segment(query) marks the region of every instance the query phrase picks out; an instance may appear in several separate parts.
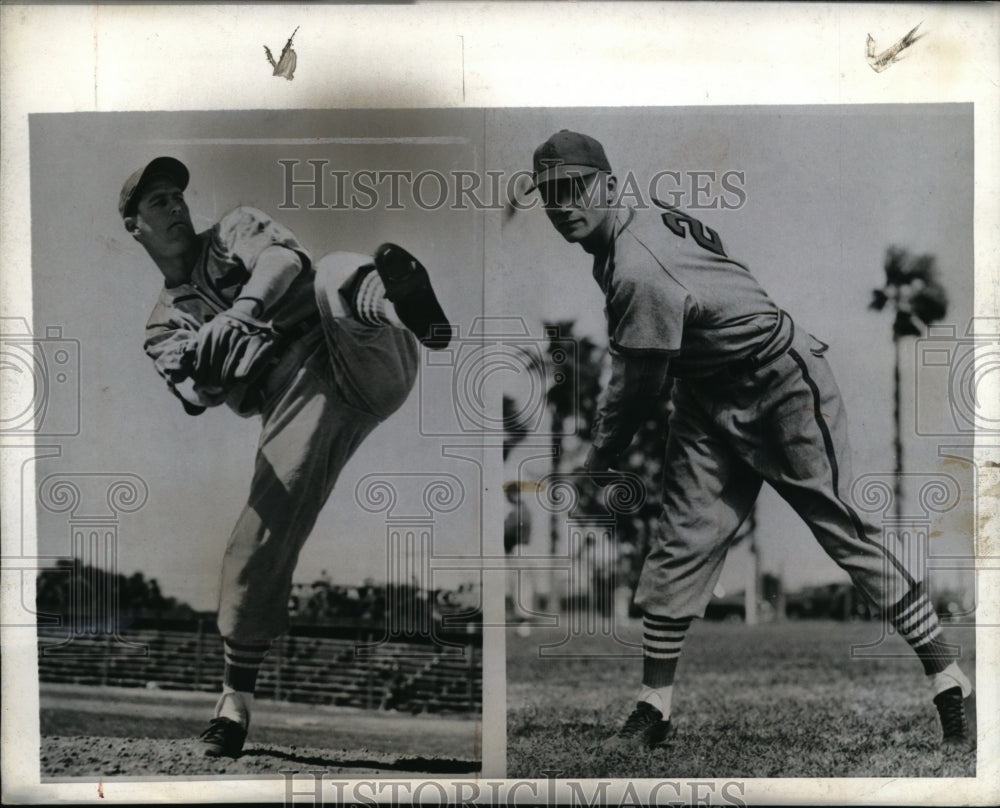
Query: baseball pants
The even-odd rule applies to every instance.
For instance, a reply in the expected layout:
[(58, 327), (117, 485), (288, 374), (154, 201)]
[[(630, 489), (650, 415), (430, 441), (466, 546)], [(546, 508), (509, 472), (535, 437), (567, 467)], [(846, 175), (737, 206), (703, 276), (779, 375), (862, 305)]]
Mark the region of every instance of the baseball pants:
[(404, 403), (415, 382), (419, 357), (417, 341), (409, 331), (391, 326), (366, 326), (352, 317), (338, 291), (350, 275), (372, 258), (348, 253), (333, 253), (316, 265), (316, 292), (323, 327), (288, 348), (301, 354), (302, 363), (287, 384), (272, 393), (262, 415), (262, 428), (248, 500), (229, 539), (223, 562), (218, 620), (221, 635), (231, 640), (251, 645), (265, 645), (283, 633), (288, 626), (288, 602), (298, 556), (347, 461), (370, 432)]
[(786, 352), (753, 373), (722, 379), (676, 381), (663, 474), (663, 507), (653, 545), (641, 571), (635, 602), (649, 614), (670, 618), (703, 617), (733, 538), (754, 504), (764, 480), (769, 483), (797, 512), (832, 559), (848, 573), (859, 590), (881, 609), (897, 603), (917, 582), (885, 544), (881, 530), (858, 514), (846, 497), (851, 478), (846, 416), (838, 387), (823, 353), (827, 346), (799, 331)]

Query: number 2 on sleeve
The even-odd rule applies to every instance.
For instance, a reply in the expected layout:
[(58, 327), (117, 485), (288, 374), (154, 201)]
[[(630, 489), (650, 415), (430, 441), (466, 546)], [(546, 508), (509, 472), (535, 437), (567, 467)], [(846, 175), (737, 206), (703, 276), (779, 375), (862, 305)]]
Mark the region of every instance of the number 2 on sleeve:
[[(674, 208), (657, 203), (666, 208), (661, 217), (665, 225), (678, 237), (685, 238), (689, 232), (694, 241), (701, 247), (721, 257), (727, 257), (722, 244), (721, 239), (716, 231), (688, 215)], [(687, 229), (683, 226), (687, 223)]]

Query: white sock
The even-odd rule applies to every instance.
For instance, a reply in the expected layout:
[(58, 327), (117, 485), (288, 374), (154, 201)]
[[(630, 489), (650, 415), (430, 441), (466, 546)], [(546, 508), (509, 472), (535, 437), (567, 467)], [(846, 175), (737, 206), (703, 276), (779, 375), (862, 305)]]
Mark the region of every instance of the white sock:
[(402, 328), (404, 327), (391, 302), (386, 298), (384, 285), (377, 271), (372, 270), (365, 275), (358, 287), (355, 297), (355, 306), (360, 320), (369, 325), (391, 325)]
[(952, 662), (945, 670), (928, 677), (935, 696), (944, 691), (957, 686), (961, 688), (963, 698), (967, 698), (972, 692), (972, 686), (970, 681), (965, 675), (959, 667), (956, 662)]
[(672, 696), (673, 685), (659, 688), (652, 688), (646, 685), (642, 685), (636, 701), (644, 701), (652, 705), (662, 713), (665, 720), (669, 718), (671, 710)]
[(223, 717), (235, 721), (245, 728), (249, 726), (251, 713), (254, 703), (254, 694), (236, 690), (224, 684), (223, 692), (218, 701), (215, 710), (215, 717)]

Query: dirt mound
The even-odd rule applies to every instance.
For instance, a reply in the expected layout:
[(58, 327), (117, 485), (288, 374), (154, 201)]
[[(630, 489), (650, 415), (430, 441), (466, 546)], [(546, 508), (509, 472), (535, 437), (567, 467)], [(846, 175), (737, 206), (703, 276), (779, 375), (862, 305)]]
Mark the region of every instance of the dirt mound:
[(322, 768), (332, 774), (359, 774), (397, 778), (439, 773), (467, 774), (479, 771), (478, 761), (447, 758), (405, 756), (364, 749), (344, 750), (248, 743), (241, 757), (237, 759), (204, 757), (196, 739), (170, 739), (50, 736), (42, 738), (40, 758), (43, 779), (80, 776), (107, 779), (116, 777), (222, 775), (272, 775), (280, 778), (281, 772), (300, 771), (309, 768)]

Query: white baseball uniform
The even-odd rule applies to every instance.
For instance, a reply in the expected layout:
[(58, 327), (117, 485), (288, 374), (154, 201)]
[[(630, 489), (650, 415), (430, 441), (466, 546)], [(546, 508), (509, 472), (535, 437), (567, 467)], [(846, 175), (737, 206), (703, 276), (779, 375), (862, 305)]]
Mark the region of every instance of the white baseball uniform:
[(885, 610), (899, 601), (917, 583), (886, 545), (879, 528), (862, 518), (844, 495), (850, 483), (850, 454), (845, 413), (834, 377), (823, 354), (828, 346), (799, 329), (773, 302), (744, 265), (728, 257), (717, 233), (677, 209), (665, 207), (646, 211), (630, 210), (618, 220), (609, 253), (595, 259), (594, 276), (605, 294), (609, 336), (615, 364), (595, 433), (594, 452), (613, 455), (625, 449), (634, 433), (635, 390), (627, 390), (627, 368), (645, 362), (674, 376), (673, 403), (664, 467), (662, 518), (640, 578), (635, 601), (649, 614), (673, 618), (699, 617), (704, 613), (731, 542), (756, 499), (762, 483), (767, 480), (803, 519), (824, 548), (872, 601)]
[[(167, 383), (192, 415), (224, 402), (242, 417), (261, 415), (262, 429), (248, 501), (229, 539), (223, 563), (218, 622), (221, 635), (238, 643), (267, 644), (287, 628), (287, 604), (298, 555), (345, 464), (366, 436), (403, 403), (415, 383), (418, 360), (417, 340), (407, 329), (367, 325), (354, 318), (340, 290), (371, 257), (352, 253), (332, 253), (315, 264), (291, 231), (254, 208), (239, 207), (198, 237), (200, 252), (188, 282), (162, 290), (148, 322), (144, 348)], [(182, 388), (174, 379), (202, 324), (232, 305), (262, 252), (272, 246), (282, 246), (298, 254), (303, 268), (266, 316), (291, 335), (267, 373), (251, 383), (240, 383), (228, 391), (188, 383)]]

